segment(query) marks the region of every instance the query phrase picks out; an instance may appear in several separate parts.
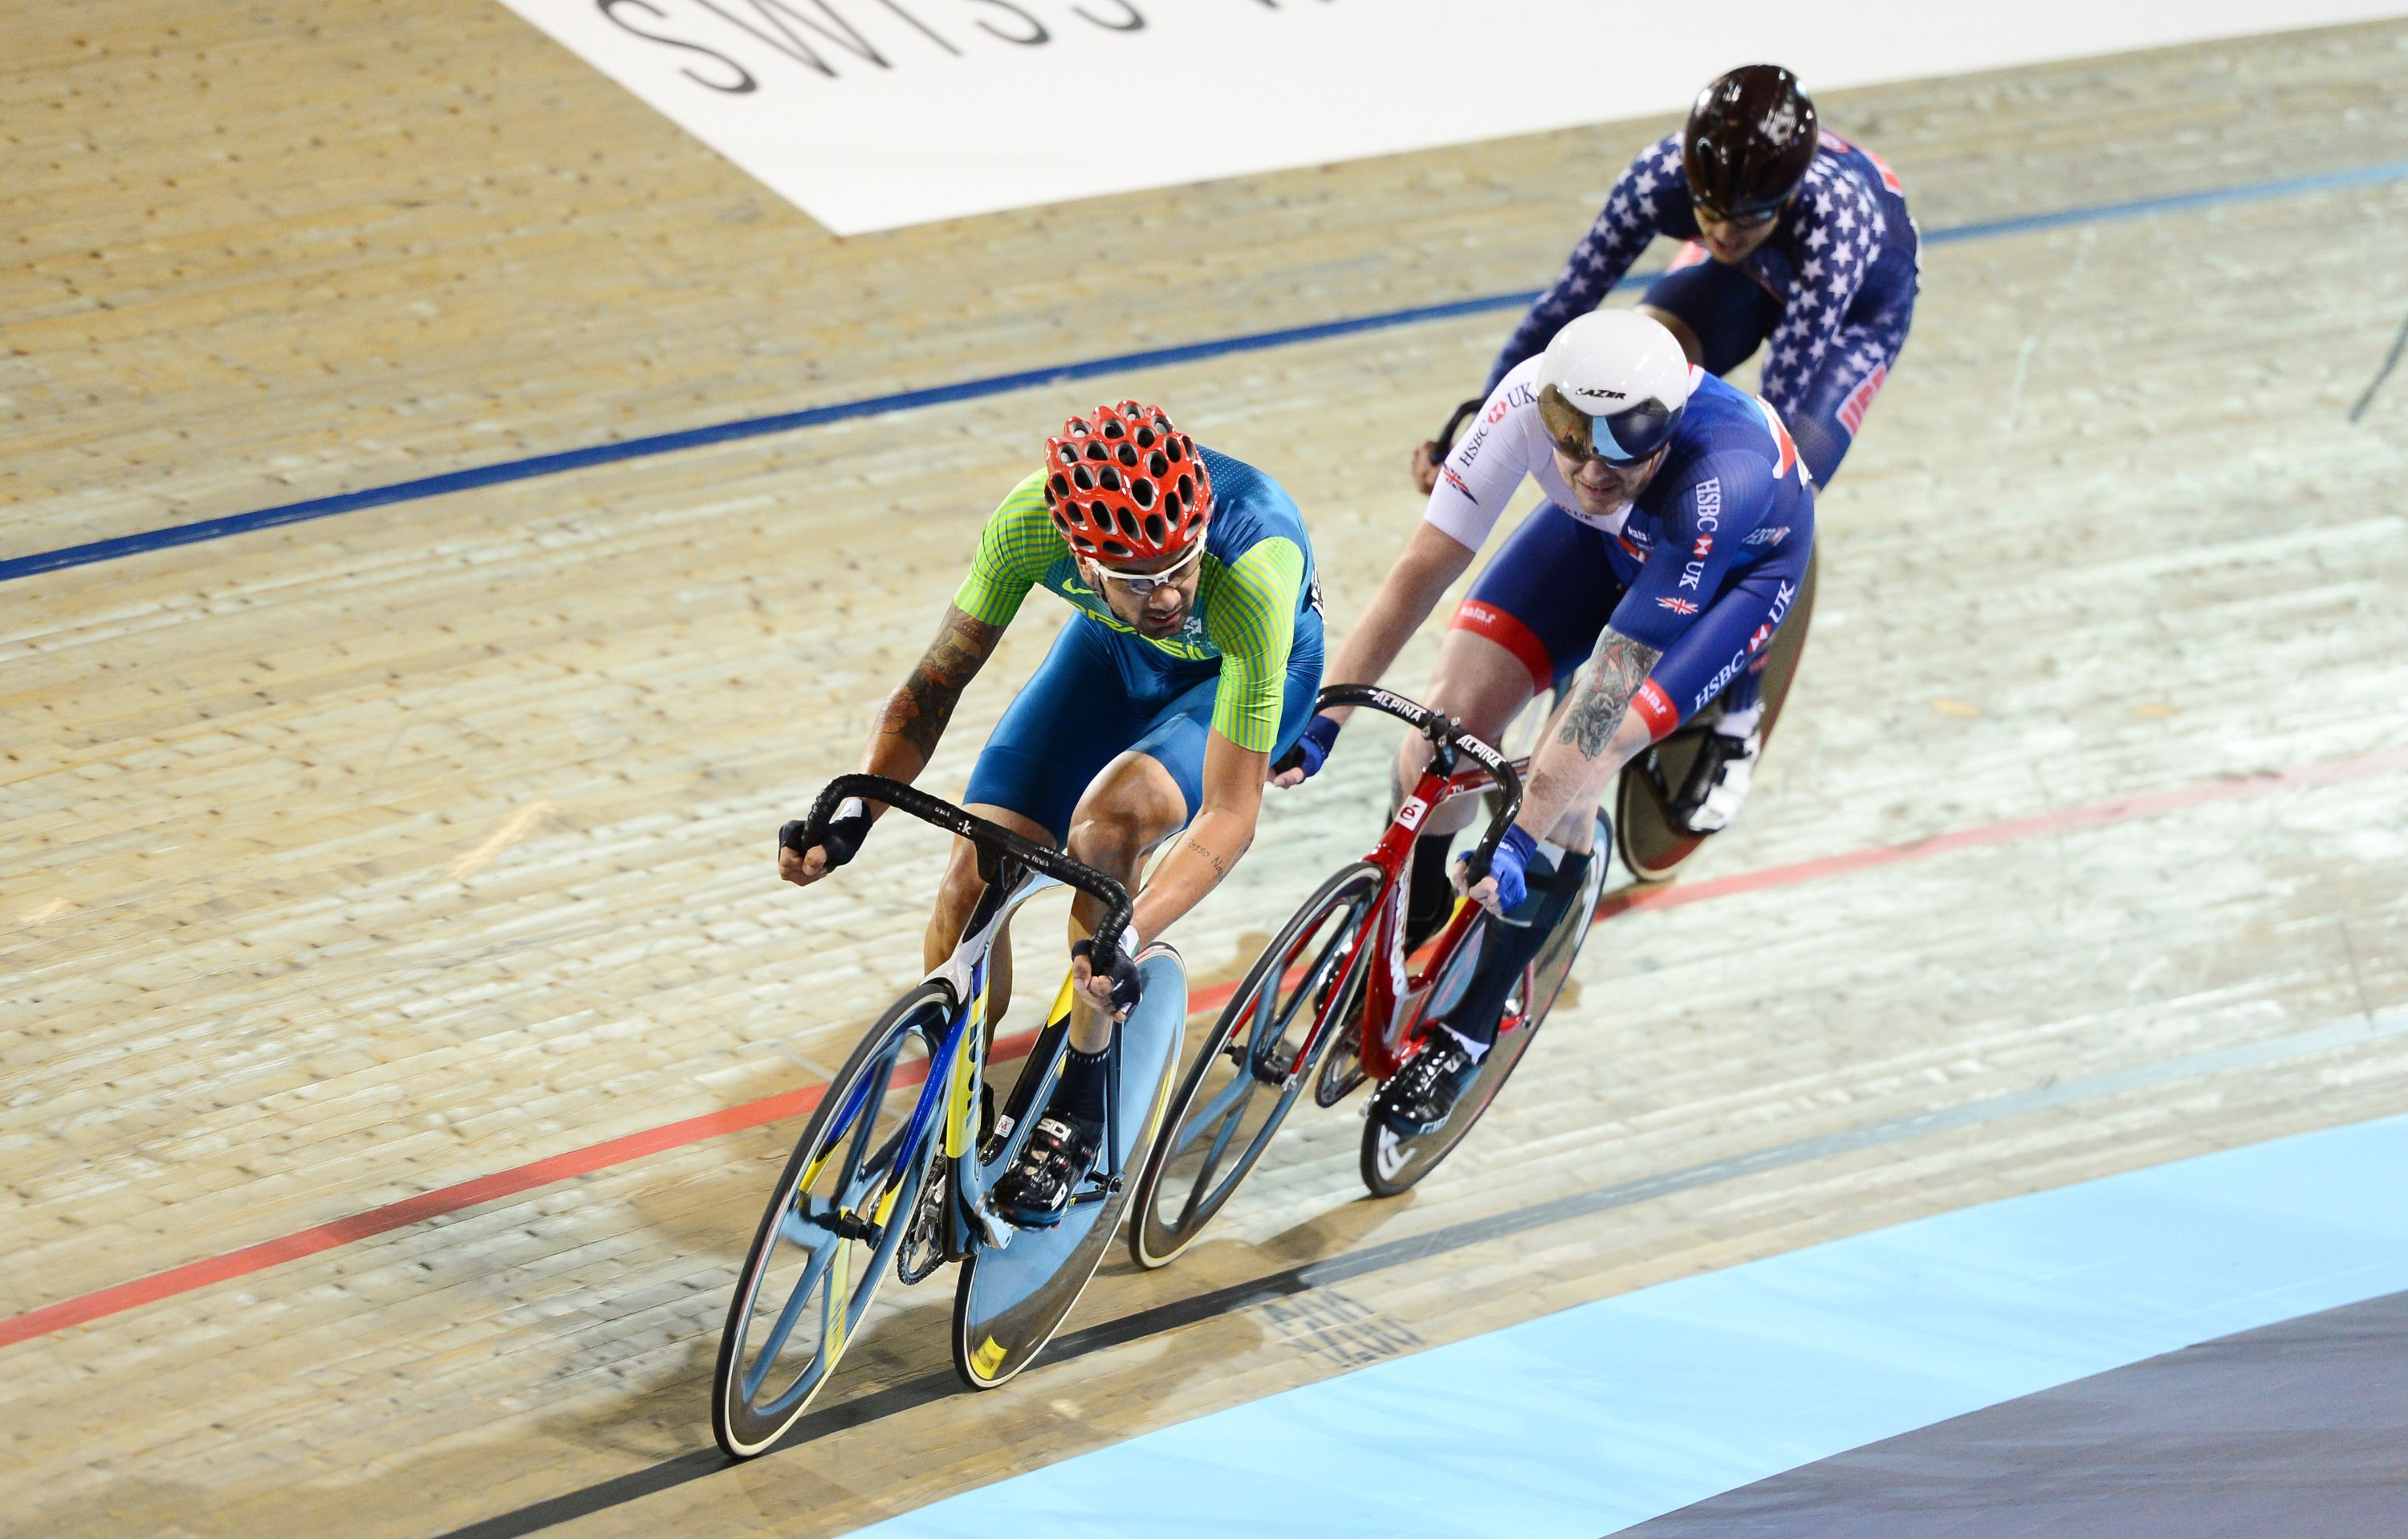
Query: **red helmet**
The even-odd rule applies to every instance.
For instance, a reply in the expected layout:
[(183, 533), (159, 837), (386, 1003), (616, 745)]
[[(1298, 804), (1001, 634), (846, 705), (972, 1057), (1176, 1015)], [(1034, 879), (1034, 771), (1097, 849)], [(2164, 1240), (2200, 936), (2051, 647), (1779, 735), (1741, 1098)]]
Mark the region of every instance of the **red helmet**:
[(1106, 564), (1138, 562), (1182, 553), (1201, 537), (1210, 515), (1212, 497), (1209, 475), (1192, 442), (1159, 408), (1125, 400), (1068, 420), (1060, 435), (1048, 439), (1047, 506), (1055, 525), (1076, 553)]

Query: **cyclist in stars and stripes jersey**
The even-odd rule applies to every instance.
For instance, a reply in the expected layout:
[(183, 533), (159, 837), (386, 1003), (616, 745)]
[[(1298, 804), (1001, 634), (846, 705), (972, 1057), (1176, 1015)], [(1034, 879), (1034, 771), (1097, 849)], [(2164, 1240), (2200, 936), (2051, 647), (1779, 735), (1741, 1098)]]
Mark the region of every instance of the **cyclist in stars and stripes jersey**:
[[(1178, 836), (1140, 892), (1119, 956), (1096, 958), (1083, 938), (1072, 946), (1077, 996), (1061, 1081), (1021, 1160), (994, 1188), (996, 1210), (1018, 1224), (1052, 1223), (1096, 1161), (1105, 1123), (1104, 1057), (1115, 1020), (1136, 1002), (1139, 936), (1156, 937), (1226, 875), (1252, 842), (1269, 763), (1293, 744), (1312, 713), (1323, 665), (1322, 622), (1312, 545), (1297, 506), (1276, 482), (1246, 464), (1194, 444), (1158, 408), (1126, 401), (1072, 419), (1047, 444), (1047, 464), (1014, 488), (985, 524), (973, 562), (925, 655), (882, 708), (861, 769), (908, 783), (923, 770), (961, 696), (1036, 586), (1052, 590), (1078, 611), (997, 724), (975, 764), (964, 799), (966, 810), (1070, 854), (1135, 890), (1143, 856)], [(924, 943), (931, 969), (952, 952), (982, 888), (974, 845), (959, 840)], [(854, 856), (875, 813), (855, 800), (842, 805), (822, 846), (781, 853), (781, 875), (806, 885)], [(1009, 953), (999, 949), (990, 1016), (999, 1016), (1010, 996)], [(1074, 929), (1083, 933), (1099, 916), (1083, 896), (1073, 907)]]
[[(1920, 240), (1897, 176), (1880, 157), (1820, 127), (1814, 105), (1787, 69), (1759, 64), (1729, 71), (1701, 92), (1684, 129), (1646, 149), (1617, 180), (1593, 226), (1505, 344), (1489, 373), (1487, 392), (1544, 347), (1568, 321), (1593, 310), (1659, 233), (1686, 242), (1638, 307), (1674, 333), (1690, 360), (1719, 377), (1765, 347), (1760, 393), (1784, 421), (1817, 487), (1828, 488), (1905, 345), (1918, 287)], [(1694, 832), (1718, 830), (1738, 812), (1760, 741), (1758, 681), (1748, 675), (1732, 684), (1676, 811)], [(1425, 495), (1436, 485), (1442, 451), (1433, 442), (1414, 451), (1414, 478)]]

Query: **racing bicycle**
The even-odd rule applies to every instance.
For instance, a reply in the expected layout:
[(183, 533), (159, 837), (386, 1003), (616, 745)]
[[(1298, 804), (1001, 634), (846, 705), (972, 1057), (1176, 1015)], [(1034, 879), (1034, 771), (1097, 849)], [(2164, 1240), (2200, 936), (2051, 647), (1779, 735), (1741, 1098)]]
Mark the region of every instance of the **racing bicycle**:
[(823, 1091), (768, 1202), (738, 1274), (717, 1356), (712, 1403), (715, 1437), (730, 1456), (746, 1459), (769, 1450), (805, 1413), (863, 1329), (874, 1295), (890, 1274), (909, 1285), (958, 1262), (952, 1330), (955, 1370), (971, 1388), (995, 1388), (1026, 1368), (1053, 1336), (1095, 1273), (1128, 1198), (1127, 1169), (1156, 1129), (1186, 1014), (1186, 976), (1179, 954), (1157, 942), (1138, 954), (1142, 997), (1114, 1031), (1107, 1064), (1106, 1135), (1099, 1163), (1054, 1227), (1018, 1230), (992, 1209), (991, 1187), (1017, 1160), (1057, 1080), (1067, 1043), (1072, 985), (1067, 976), (999, 1115), (991, 1112), (984, 1080), (994, 1035), (987, 1011), (995, 945), (1015, 910), (1038, 893), (1064, 886), (1096, 897), (1109, 911), (1094, 933), (1098, 953), (1111, 956), (1131, 913), (1129, 894), (1113, 878), (904, 783), (856, 773), (832, 780), (806, 817), (781, 829), (781, 844), (799, 852), (820, 842), (837, 805), (848, 797), (884, 804), (972, 841), (985, 887), (952, 956), (881, 1016)]
[[(1362, 1084), (1392, 1075), (1473, 985), (1496, 918), (1464, 899), (1440, 931), (1408, 958), (1401, 941), (1414, 840), (1433, 810), (1458, 798), (1494, 792), (1489, 820), (1469, 858), (1470, 880), (1478, 881), (1521, 806), (1517, 766), (1449, 718), (1385, 690), (1342, 684), (1321, 690), (1317, 709), (1354, 705), (1399, 718), (1429, 740), (1432, 756), (1369, 855), (1337, 870), (1304, 902), (1253, 963), (1202, 1042), (1170, 1100), (1167, 1132), (1153, 1148), (1139, 1181), (1129, 1246), (1140, 1266), (1163, 1266), (1189, 1246), (1235, 1193), (1308, 1086), (1321, 1107), (1333, 1107)], [(1606, 865), (1604, 819), (1580, 892), (1508, 994), (1496, 1040), (1443, 1124), (1423, 1135), (1399, 1135), (1375, 1115), (1368, 1119), (1360, 1152), (1360, 1176), (1374, 1196), (1397, 1196), (1422, 1179), (1459, 1143), (1511, 1076), (1560, 990), (1589, 928)]]

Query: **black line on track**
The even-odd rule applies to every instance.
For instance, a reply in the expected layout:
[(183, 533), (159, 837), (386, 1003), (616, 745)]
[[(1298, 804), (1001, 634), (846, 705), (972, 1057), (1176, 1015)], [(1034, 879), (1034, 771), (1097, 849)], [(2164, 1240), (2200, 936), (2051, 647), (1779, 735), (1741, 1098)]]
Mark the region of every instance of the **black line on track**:
[[(1838, 1155), (2162, 1084), (2408, 1034), (2408, 1010), (2396, 1012), (1910, 1115), (1576, 1193), (1312, 1262), (1082, 1329), (1059, 1339), (1039, 1359), (1045, 1364), (1074, 1359), (1233, 1312), (1564, 1221)], [(514, 1539), (708, 1476), (735, 1464), (716, 1448), (688, 1453), (446, 1532), (437, 1539)], [(940, 1371), (892, 1385), (804, 1417), (763, 1459), (967, 1391), (953, 1374)]]
[(2404, 350), (2408, 350), (2408, 318), (2404, 318), (2394, 338), (2386, 359), (2374, 377), (2351, 410), (2347, 420), (2352, 424), (2358, 423), (2400, 362)]

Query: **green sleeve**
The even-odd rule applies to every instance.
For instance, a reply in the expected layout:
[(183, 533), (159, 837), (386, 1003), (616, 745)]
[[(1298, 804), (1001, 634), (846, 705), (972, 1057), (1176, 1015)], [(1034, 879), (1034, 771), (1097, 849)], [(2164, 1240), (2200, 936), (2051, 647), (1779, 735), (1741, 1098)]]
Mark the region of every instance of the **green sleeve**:
[(976, 620), (999, 627), (1009, 626), (1031, 587), (1041, 581), (1065, 546), (1045, 507), (1043, 492), (1045, 472), (1039, 469), (1019, 484), (1001, 503), (983, 528), (970, 571), (953, 598), (953, 605)]
[(1276, 538), (1259, 540), (1223, 571), (1209, 611), (1209, 638), (1223, 656), (1212, 720), (1213, 729), (1243, 749), (1268, 754), (1275, 745), (1283, 709), (1286, 673), (1304, 577), (1305, 556), (1298, 545), (1290, 539)]

